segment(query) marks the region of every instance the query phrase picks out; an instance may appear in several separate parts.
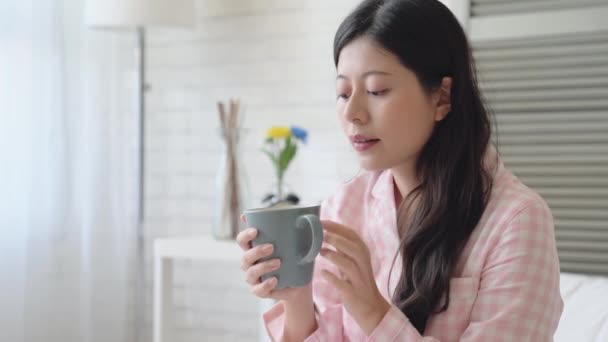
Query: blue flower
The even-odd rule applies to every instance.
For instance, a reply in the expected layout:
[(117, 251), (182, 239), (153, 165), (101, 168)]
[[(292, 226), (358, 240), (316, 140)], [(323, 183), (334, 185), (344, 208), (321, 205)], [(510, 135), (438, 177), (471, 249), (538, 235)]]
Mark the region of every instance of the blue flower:
[(307, 138), (308, 134), (306, 130), (302, 128), (294, 126), (291, 127), (291, 132), (293, 136), (305, 143), (307, 142)]

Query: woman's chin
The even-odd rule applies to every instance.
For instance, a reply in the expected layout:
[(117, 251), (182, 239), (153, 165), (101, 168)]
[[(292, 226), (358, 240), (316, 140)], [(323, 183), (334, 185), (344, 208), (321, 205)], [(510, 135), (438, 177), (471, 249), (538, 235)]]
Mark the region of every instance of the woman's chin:
[(370, 160), (360, 159), (359, 163), (361, 168), (365, 170), (366, 171), (374, 172), (375, 171), (379, 171), (383, 170), (387, 168), (384, 164), (377, 161)]

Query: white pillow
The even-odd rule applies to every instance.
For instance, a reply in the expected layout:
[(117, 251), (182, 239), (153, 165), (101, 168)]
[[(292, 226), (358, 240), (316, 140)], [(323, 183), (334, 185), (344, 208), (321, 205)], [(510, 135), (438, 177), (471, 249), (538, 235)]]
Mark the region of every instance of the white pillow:
[(560, 288), (564, 304), (564, 309), (559, 324), (558, 328), (554, 336), (554, 341), (559, 342), (569, 342), (573, 341), (582, 342), (608, 342), (608, 278), (599, 276), (592, 276), (568, 273), (562, 273), (560, 279)]

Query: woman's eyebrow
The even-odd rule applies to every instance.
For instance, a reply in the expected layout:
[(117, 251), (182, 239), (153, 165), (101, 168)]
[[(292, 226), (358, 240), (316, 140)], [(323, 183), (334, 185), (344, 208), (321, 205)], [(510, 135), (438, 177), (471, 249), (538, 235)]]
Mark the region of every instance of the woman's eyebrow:
[[(384, 71), (376, 70), (371, 70), (366, 72), (361, 75), (361, 78), (365, 78), (371, 75), (382, 75), (386, 76), (387, 75), (392, 75), (389, 73)], [(344, 76), (346, 75), (338, 74), (335, 80), (342, 79), (348, 80), (348, 77)]]

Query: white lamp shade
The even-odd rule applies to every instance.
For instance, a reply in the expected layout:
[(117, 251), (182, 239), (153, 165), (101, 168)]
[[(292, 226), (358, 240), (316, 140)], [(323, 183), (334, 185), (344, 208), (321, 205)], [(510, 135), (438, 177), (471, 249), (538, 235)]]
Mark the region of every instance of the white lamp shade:
[(195, 20), (195, 10), (193, 0), (87, 0), (85, 15), (85, 21), (88, 26), (102, 28), (125, 28), (159, 26), (175, 26), (190, 27), (194, 26)]

